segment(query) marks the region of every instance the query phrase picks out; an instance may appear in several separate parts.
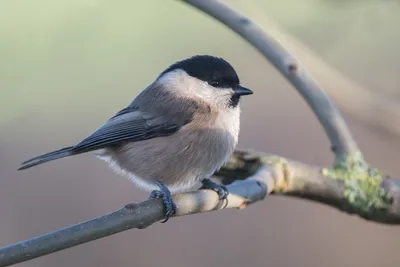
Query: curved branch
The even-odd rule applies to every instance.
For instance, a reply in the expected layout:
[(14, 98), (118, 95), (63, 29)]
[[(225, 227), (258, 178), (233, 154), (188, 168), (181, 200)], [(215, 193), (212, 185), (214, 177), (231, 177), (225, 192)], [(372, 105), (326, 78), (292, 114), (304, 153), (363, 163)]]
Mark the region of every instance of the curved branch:
[(221, 180), (223, 184), (233, 184), (257, 173), (260, 177), (260, 170), (269, 170), (268, 176), (274, 180), (268, 182), (268, 193), (274, 195), (282, 195), (305, 199), (325, 204), (351, 214), (356, 214), (362, 218), (371, 221), (388, 224), (400, 224), (400, 181), (383, 175), (375, 170), (370, 170), (370, 173), (359, 172), (358, 165), (351, 172), (347, 172), (340, 170), (333, 173), (331, 169), (312, 166), (278, 156), (252, 151), (236, 151), (228, 163), (220, 171), (215, 174)]
[(251, 44), (284, 75), (298, 91), (312, 109), (324, 128), (329, 138), (336, 156), (341, 158), (345, 155), (352, 157), (358, 153), (359, 149), (349, 129), (344, 120), (342, 115), (336, 106), (329, 98), (324, 91), (300, 66), (296, 59), (282, 47), (283, 46), (271, 36), (267, 34), (258, 26), (253, 22), (230, 7), (217, 0), (181, 0), (187, 3), (211, 16), (225, 25), (238, 34)]
[[(345, 195), (348, 189), (345, 182), (325, 174), (323, 169), (283, 158), (279, 156), (269, 155), (253, 152), (237, 152), (233, 155), (230, 161), (216, 176), (223, 177), (225, 183), (230, 183), (227, 187), (230, 193), (227, 202), (220, 201), (217, 193), (210, 190), (202, 190), (174, 195), (173, 199), (177, 205), (177, 212), (175, 216), (181, 216), (227, 208), (244, 208), (250, 204), (263, 200), (267, 194), (292, 196), (315, 201), (326, 204), (349, 213), (356, 213), (365, 219), (390, 224), (400, 224), (400, 183), (387, 178), (382, 185), (392, 193), (393, 198), (390, 204), (380, 210), (370, 209), (366, 211), (348, 201)], [(47, 234), (4, 247), (0, 249), (0, 267), (7, 266), (32, 259), (81, 244), (134, 228), (143, 229), (165, 218), (161, 199), (153, 199), (136, 204), (129, 204), (115, 212)]]
[(400, 103), (389, 96), (373, 91), (367, 89), (345, 75), (325, 62), (305, 44), (283, 30), (270, 18), (265, 18), (265, 13), (244, 1), (237, 1), (236, 6), (246, 9), (261, 26), (268, 29), (268, 33), (281, 43), (285, 48), (298, 58), (302, 65), (312, 73), (328, 94), (349, 117), (351, 117), (375, 130), (379, 131), (379, 134), (384, 134), (390, 137), (400, 137), (400, 124), (392, 123), (395, 121), (400, 121)]

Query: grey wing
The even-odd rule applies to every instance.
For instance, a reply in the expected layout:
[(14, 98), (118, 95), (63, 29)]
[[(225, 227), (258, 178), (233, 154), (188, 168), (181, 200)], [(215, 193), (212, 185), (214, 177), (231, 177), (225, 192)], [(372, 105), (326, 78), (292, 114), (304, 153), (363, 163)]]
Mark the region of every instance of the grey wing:
[(201, 111), (199, 103), (191, 99), (176, 97), (175, 94), (160, 85), (151, 85), (139, 94), (128, 107), (120, 111), (92, 134), (81, 142), (72, 148), (72, 153), (81, 153), (100, 149), (124, 141), (128, 141), (135, 142), (163, 136), (168, 136), (179, 130), (183, 126), (192, 121), (194, 114)]
[[(93, 133), (75, 146), (66, 147), (55, 151), (44, 154), (23, 162), (19, 170), (25, 169), (47, 162), (61, 158), (96, 150), (127, 141), (135, 142), (163, 136), (167, 136), (176, 132), (183, 126), (192, 121), (195, 112), (198, 112), (198, 106), (195, 102), (188, 100), (178, 99), (165, 90), (160, 86), (152, 86), (145, 90), (126, 108), (119, 112)], [(162, 103), (157, 99), (163, 99)]]
[(130, 107), (122, 110), (118, 113), (92, 134), (76, 145), (71, 150), (72, 153), (82, 153), (99, 149), (125, 141), (135, 142), (163, 136), (167, 136), (179, 130), (183, 126), (191, 121), (191, 116), (187, 116), (183, 121), (170, 120), (165, 114), (152, 115), (148, 113), (145, 113)]

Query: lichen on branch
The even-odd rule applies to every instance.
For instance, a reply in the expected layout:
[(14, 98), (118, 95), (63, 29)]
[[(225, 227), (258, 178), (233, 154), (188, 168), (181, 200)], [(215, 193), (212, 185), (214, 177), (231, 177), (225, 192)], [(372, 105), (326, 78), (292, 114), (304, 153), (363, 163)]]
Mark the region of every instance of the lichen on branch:
[(364, 216), (372, 213), (385, 212), (392, 203), (393, 200), (388, 191), (382, 187), (382, 182), (387, 178), (382, 171), (376, 168), (370, 168), (368, 164), (365, 160), (361, 152), (357, 152), (352, 157), (346, 154), (336, 157), (333, 168), (323, 168), (323, 174), (344, 183), (344, 188), (343, 197), (350, 205), (355, 210), (352, 212), (359, 213)]

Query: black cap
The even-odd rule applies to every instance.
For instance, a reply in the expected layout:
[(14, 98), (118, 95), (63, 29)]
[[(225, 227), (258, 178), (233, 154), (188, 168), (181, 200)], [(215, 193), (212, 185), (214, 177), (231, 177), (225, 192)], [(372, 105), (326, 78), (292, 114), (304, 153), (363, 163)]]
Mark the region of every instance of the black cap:
[(233, 88), (239, 86), (240, 83), (238, 75), (234, 69), (228, 62), (221, 58), (207, 55), (197, 55), (190, 58), (182, 60), (175, 63), (166, 69), (161, 75), (174, 70), (178, 69), (182, 69), (191, 76), (199, 79), (206, 82), (215, 87), (220, 88)]

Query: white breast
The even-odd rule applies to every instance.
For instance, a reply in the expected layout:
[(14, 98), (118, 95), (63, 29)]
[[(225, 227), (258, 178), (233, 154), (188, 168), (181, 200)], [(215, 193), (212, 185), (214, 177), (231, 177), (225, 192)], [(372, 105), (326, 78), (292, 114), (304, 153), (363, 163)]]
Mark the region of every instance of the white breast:
[(229, 159), (234, 151), (238, 142), (240, 127), (240, 109), (238, 105), (236, 108), (224, 110), (219, 113), (214, 125), (215, 129), (221, 129), (221, 131), (226, 133), (225, 137), (219, 141), (224, 143), (223, 149), (225, 154), (221, 161), (217, 163), (217, 169), (221, 168)]
[(223, 129), (230, 133), (234, 138), (235, 146), (237, 145), (239, 135), (240, 127), (240, 109), (238, 105), (236, 108), (230, 109), (225, 110), (219, 113), (218, 117), (215, 124), (216, 127), (219, 128)]

